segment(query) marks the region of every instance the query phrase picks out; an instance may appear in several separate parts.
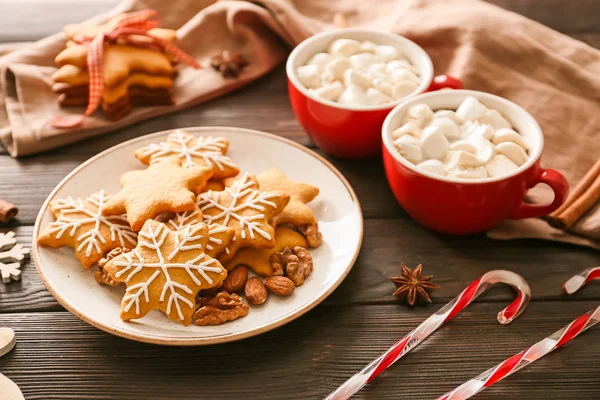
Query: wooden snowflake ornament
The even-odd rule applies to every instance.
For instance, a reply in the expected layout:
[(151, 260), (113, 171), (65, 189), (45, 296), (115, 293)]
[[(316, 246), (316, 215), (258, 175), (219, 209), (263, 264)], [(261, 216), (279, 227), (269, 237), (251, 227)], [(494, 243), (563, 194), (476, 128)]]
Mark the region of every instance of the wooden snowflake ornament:
[[(20, 280), (21, 273), (20, 269), (21, 265), (20, 262), (30, 253), (30, 249), (24, 247), (20, 244), (16, 244), (15, 233), (11, 231), (6, 233), (0, 233), (0, 275), (4, 283), (8, 283), (12, 280)], [(3, 263), (7, 261), (15, 261), (7, 264)]]
[(209, 227), (205, 224), (186, 225), (183, 229), (175, 231), (168, 229), (167, 225), (153, 220), (147, 220), (139, 234), (137, 247), (110, 260), (104, 268), (115, 281), (126, 283), (127, 289), (122, 301), (121, 318), (126, 321), (143, 317), (150, 311), (155, 309), (160, 310), (167, 315), (169, 319), (187, 326), (191, 323), (192, 316), (196, 309), (196, 295), (201, 290), (219, 286), (228, 274), (217, 260), (205, 254), (206, 247), (209, 241)]
[(213, 169), (213, 179), (222, 179), (235, 176), (239, 173), (239, 169), (232, 160), (224, 155), (227, 151), (229, 144), (227, 139), (220, 137), (198, 137), (178, 129), (168, 135), (167, 140), (164, 142), (150, 144), (135, 151), (135, 156), (142, 162), (147, 165), (165, 157), (176, 155), (182, 160), (182, 166), (186, 168), (198, 166), (207, 166)]
[(203, 213), (205, 224), (217, 224), (235, 229), (235, 235), (231, 244), (219, 258), (222, 263), (231, 259), (240, 248), (250, 246), (254, 248), (270, 248), (275, 245), (274, 230), (269, 222), (273, 216), (281, 212), (289, 202), (290, 196), (276, 192), (262, 192), (258, 190), (258, 185), (253, 177), (246, 172), (242, 178), (233, 182), (230, 186), (219, 192), (210, 191), (200, 194), (197, 199), (198, 205)]
[(102, 258), (105, 253), (117, 247), (125, 247), (130, 248), (136, 245), (137, 236), (131, 229), (124, 214), (105, 216), (102, 213), (107, 203), (113, 197), (102, 190), (85, 199), (68, 197), (68, 198), (55, 200), (50, 203), (50, 209), (56, 220), (48, 225), (37, 239), (38, 244), (55, 248), (66, 246), (74, 248), (77, 259), (86, 270)]

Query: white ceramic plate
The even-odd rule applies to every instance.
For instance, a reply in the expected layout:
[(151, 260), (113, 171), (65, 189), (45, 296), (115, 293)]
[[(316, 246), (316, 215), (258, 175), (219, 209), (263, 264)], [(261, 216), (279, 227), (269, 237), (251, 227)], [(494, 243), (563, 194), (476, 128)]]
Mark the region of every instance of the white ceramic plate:
[(75, 258), (72, 248), (51, 249), (35, 245), (38, 232), (53, 220), (49, 210), (49, 201), (68, 196), (86, 197), (102, 188), (114, 194), (119, 190), (119, 178), (125, 171), (145, 168), (133, 155), (134, 150), (150, 143), (164, 140), (170, 131), (165, 131), (134, 139), (111, 148), (85, 162), (66, 177), (52, 192), (40, 210), (34, 230), (33, 253), (37, 269), (47, 288), (62, 305), (84, 321), (105, 331), (134, 340), (167, 345), (200, 345), (232, 341), (259, 334), (282, 325), (304, 314), (325, 299), (342, 281), (349, 272), (359, 252), (363, 234), (363, 223), (361, 209), (355, 194), (346, 180), (329, 162), (310, 150), (286, 139), (256, 131), (236, 128), (207, 127), (203, 128), (188, 128), (183, 130), (201, 136), (222, 136), (231, 140), (228, 155), (244, 170), (255, 174), (272, 167), (280, 168), (291, 180), (309, 183), (320, 188), (320, 194), (310, 205), (315, 211), (323, 237), (323, 243), (319, 248), (311, 250), (314, 260), (314, 270), (303, 286), (297, 288), (292, 296), (283, 298), (271, 295), (263, 306), (252, 307), (247, 317), (218, 326), (183, 326), (170, 321), (160, 311), (153, 311), (141, 319), (125, 322), (119, 318), (121, 298), (124, 292), (124, 286), (110, 287), (96, 283), (91, 270), (83, 270)]

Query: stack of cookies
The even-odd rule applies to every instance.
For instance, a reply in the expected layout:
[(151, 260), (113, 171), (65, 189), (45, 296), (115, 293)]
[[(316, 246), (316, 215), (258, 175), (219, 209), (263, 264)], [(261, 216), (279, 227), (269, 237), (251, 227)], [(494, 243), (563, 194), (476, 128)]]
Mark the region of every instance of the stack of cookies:
[[(148, 36), (130, 35), (126, 40), (118, 40), (114, 43), (105, 43), (103, 51), (103, 67), (104, 85), (101, 104), (105, 115), (112, 120), (117, 120), (129, 113), (134, 105), (173, 105), (172, 89), (175, 72), (171, 58), (148, 40)], [(59, 69), (52, 77), (54, 82), (53, 91), (60, 94), (59, 101), (60, 106), (84, 106), (88, 105), (89, 85), (89, 77), (87, 67), (88, 46), (84, 44), (79, 44), (73, 39), (92, 38), (99, 33), (112, 31), (122, 17), (117, 17), (103, 25), (78, 24), (65, 26), (64, 32), (68, 41), (64, 50), (56, 56), (55, 61)], [(173, 43), (176, 39), (176, 31), (168, 29), (153, 28), (148, 31), (148, 35)]]
[(227, 155), (228, 139), (216, 137), (197, 137), (177, 129), (162, 142), (150, 144), (136, 151), (135, 155), (148, 168), (126, 172), (121, 178), (121, 191), (113, 196), (101, 190), (85, 199), (68, 198), (51, 201), (51, 211), (56, 220), (48, 225), (38, 237), (38, 244), (51, 247), (69, 246), (75, 249), (75, 255), (85, 269), (96, 266), (94, 275), (99, 283), (115, 286), (125, 282), (127, 287), (121, 305), (121, 317), (124, 321), (140, 318), (153, 309), (160, 310), (172, 320), (181, 324), (216, 325), (245, 316), (250, 309), (240, 294), (245, 296), (247, 303), (257, 305), (266, 302), (269, 292), (282, 296), (290, 295), (297, 286), (303, 285), (313, 269), (313, 261), (308, 248), (320, 246), (321, 239), (316, 218), (308, 203), (318, 195), (319, 189), (308, 184), (291, 181), (278, 169), (270, 169), (256, 176), (241, 171)]

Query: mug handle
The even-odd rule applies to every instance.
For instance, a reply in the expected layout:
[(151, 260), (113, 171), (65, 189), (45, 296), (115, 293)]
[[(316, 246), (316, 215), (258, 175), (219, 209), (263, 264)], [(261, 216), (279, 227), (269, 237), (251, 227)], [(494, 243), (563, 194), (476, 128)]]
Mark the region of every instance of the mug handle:
[(538, 168), (530, 186), (528, 187), (533, 187), (539, 183), (544, 183), (550, 186), (554, 193), (554, 199), (551, 203), (546, 205), (534, 204), (529, 204), (522, 201), (510, 218), (515, 219), (536, 218), (548, 215), (560, 207), (565, 201), (568, 195), (569, 187), (565, 177), (558, 171), (551, 169)]
[(434, 77), (430, 85), (425, 92), (437, 91), (443, 89), (462, 89), (463, 85), (462, 81), (452, 76), (448, 75), (439, 75)]

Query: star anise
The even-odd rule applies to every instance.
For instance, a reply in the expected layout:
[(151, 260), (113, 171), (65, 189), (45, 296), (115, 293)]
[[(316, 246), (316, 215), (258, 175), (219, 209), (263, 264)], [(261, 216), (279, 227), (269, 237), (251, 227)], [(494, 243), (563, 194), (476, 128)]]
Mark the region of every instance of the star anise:
[(404, 299), (409, 306), (413, 306), (417, 301), (422, 300), (431, 303), (429, 292), (441, 288), (432, 282), (431, 281), (432, 276), (422, 276), (422, 266), (420, 263), (412, 272), (405, 264), (401, 264), (402, 270), (402, 275), (400, 276), (391, 277), (390, 280), (395, 283), (398, 289), (392, 294)]
[(237, 78), (244, 67), (248, 65), (248, 61), (242, 56), (238, 54), (233, 53), (229, 51), (225, 50), (220, 54), (213, 56), (211, 60), (211, 66), (222, 74), (222, 76), (226, 78), (229, 77)]

